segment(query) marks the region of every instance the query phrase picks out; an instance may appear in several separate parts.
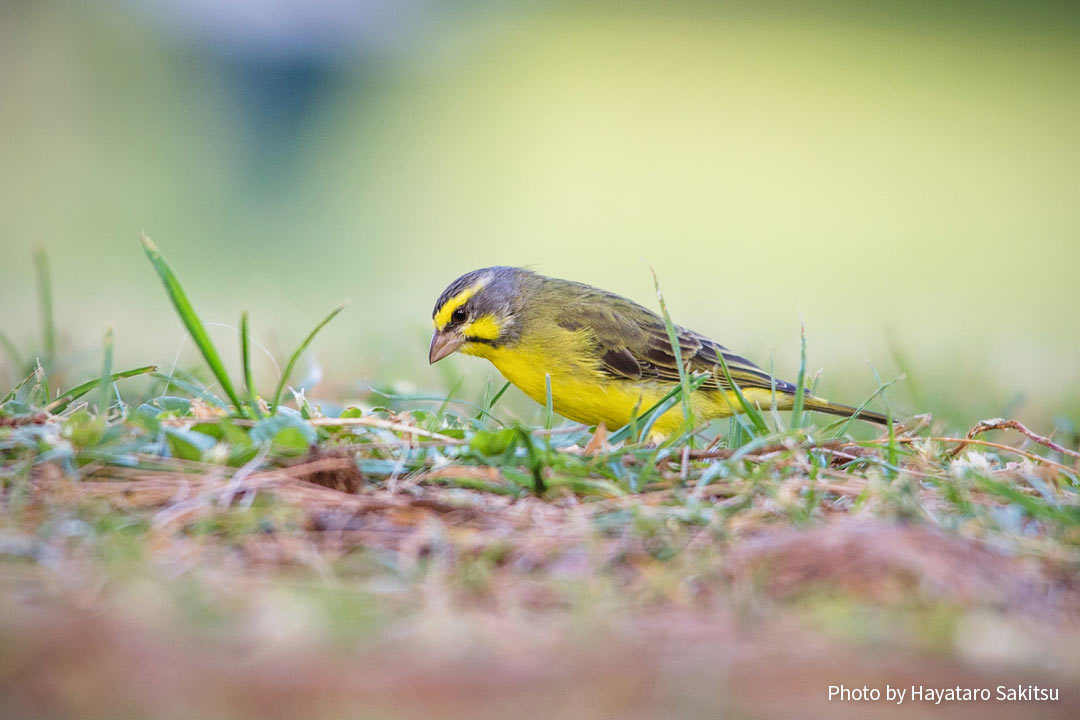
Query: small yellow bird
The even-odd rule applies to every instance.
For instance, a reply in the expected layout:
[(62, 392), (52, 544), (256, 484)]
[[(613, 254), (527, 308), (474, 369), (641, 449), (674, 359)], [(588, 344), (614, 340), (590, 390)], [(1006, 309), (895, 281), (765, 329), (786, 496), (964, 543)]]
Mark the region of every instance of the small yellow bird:
[[(433, 313), (434, 333), (428, 353), (431, 364), (457, 351), (488, 359), (509, 381), (542, 405), (547, 399), (546, 376), (550, 377), (553, 408), (560, 415), (582, 423), (619, 428), (657, 403), (680, 382), (676, 360), (663, 318), (628, 299), (585, 284), (547, 277), (522, 268), (499, 266), (471, 271), (452, 282), (437, 300)], [(707, 372), (713, 375), (690, 396), (695, 417), (707, 420), (743, 412), (740, 402), (720, 369), (718, 358), (722, 356), (732, 377), (749, 403), (768, 409), (773, 404), (773, 385), (778, 410), (792, 410), (796, 389), (791, 383), (774, 379), (757, 366), (698, 333), (677, 326), (680, 353), (687, 373)], [(805, 394), (804, 409), (844, 416), (856, 415), (857, 409)], [(655, 421), (652, 432), (667, 435), (677, 430), (683, 422), (682, 409), (677, 405)], [(887, 425), (885, 416), (864, 410), (858, 412), (858, 418)]]

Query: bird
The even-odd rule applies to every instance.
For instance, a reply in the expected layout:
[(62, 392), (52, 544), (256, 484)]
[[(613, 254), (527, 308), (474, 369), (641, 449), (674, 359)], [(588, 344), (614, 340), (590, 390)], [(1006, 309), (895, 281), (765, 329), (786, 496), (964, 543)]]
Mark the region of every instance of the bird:
[[(612, 429), (623, 427), (661, 401), (680, 384), (679, 368), (664, 318), (632, 300), (586, 284), (546, 276), (522, 267), (494, 266), (468, 272), (450, 283), (437, 299), (432, 314), (434, 332), (429, 349), (429, 363), (435, 363), (456, 352), (488, 359), (507, 380), (536, 402), (546, 404), (549, 390), (554, 412), (573, 421)], [(793, 409), (797, 386), (775, 378), (751, 362), (698, 332), (674, 325), (685, 374), (711, 374), (690, 396), (694, 417), (708, 421), (746, 411), (721, 368), (720, 357), (748, 403), (763, 408)], [(803, 409), (887, 424), (885, 415), (832, 402), (804, 391)], [(677, 404), (654, 421), (650, 434), (664, 438), (685, 426), (683, 410)]]

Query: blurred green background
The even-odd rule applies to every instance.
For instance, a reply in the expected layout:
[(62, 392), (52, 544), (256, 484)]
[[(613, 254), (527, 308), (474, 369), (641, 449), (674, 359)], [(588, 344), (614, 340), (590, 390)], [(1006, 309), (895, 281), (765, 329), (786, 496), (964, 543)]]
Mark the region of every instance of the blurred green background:
[[(326, 383), (312, 395), (357, 393), (370, 381), (404, 380), (431, 389), (463, 370), (481, 382), (490, 371), (478, 361), (454, 358), (448, 371), (425, 364), (431, 305), (444, 286), (461, 272), (489, 264), (517, 264), (606, 287), (655, 307), (647, 261), (658, 271), (673, 317), (766, 364), (772, 350), (778, 375), (793, 376), (798, 365), (800, 314), (806, 322), (811, 370), (825, 368), (822, 390), (854, 403), (876, 387), (868, 362), (887, 378), (909, 371), (893, 395), (900, 412), (930, 412), (963, 421), (1007, 412), (1036, 423), (1080, 419), (1080, 288), (1080, 13), (1074, 3), (544, 3), (298, 2), (194, 3), (130, 2), (2, 2), (0, 12), (0, 327), (28, 351), (38, 346), (31, 254), (39, 243), (51, 252), (58, 320), (88, 371), (96, 365), (104, 326), (116, 323), (118, 364), (173, 363), (184, 334), (137, 242), (144, 230), (164, 249), (206, 320), (234, 326), (242, 308), (251, 309), (255, 336), (273, 349), (293, 346), (324, 313), (346, 296), (354, 302), (314, 345)], [(213, 333), (231, 358), (236, 334), (219, 326)]]

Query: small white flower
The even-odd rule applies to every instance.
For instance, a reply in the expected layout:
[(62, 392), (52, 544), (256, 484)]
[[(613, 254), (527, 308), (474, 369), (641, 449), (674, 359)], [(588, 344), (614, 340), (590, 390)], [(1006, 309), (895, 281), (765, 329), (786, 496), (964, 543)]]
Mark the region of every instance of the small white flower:
[(226, 463), (229, 457), (231, 449), (227, 443), (218, 442), (206, 452), (205, 461), (214, 464), (222, 464)]
[(928, 459), (935, 457), (937, 449), (933, 440), (926, 438), (924, 439), (920, 439), (912, 444), (913, 451), (921, 458)]
[(963, 458), (959, 458), (953, 461), (950, 466), (950, 471), (956, 478), (963, 478), (969, 474), (988, 475), (993, 472), (993, 467), (991, 461), (985, 454), (972, 450), (967, 452)]

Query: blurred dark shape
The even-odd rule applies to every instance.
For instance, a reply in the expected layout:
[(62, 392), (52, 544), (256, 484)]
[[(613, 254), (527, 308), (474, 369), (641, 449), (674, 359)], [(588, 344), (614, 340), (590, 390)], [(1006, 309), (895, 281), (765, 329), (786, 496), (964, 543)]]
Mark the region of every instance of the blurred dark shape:
[(238, 150), (253, 190), (270, 192), (286, 188), (301, 155), (308, 127), (334, 95), (335, 77), (375, 53), (399, 46), (427, 11), (423, 3), (406, 0), (312, 0), (238, 0), (227, 2), (208, 0), (125, 0), (125, 4), (157, 28), (162, 35), (193, 53), (224, 79), (248, 143)]
[(221, 58), (224, 68), (232, 77), (231, 81), (238, 103), (238, 111), (247, 128), (247, 147), (242, 149), (242, 155), (247, 162), (250, 178), (258, 189), (272, 190), (279, 180), (289, 177), (302, 154), (305, 131), (333, 93), (335, 69), (326, 63), (308, 58), (258, 58), (250, 57)]

